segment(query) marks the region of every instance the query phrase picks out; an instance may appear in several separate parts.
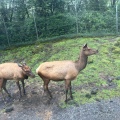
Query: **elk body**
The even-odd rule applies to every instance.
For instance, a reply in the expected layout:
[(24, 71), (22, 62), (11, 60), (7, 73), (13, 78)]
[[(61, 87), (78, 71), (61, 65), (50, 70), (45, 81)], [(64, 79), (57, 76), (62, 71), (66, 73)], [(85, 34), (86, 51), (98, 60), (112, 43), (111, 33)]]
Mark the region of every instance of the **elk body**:
[(23, 88), (23, 92), (25, 95), (25, 90), (24, 85), (25, 87), (24, 80), (24, 79), (28, 79), (29, 76), (33, 78), (36, 76), (32, 73), (32, 72), (29, 66), (28, 66), (24, 63), (25, 64), (10, 63), (2, 63), (4, 64), (0, 64), (0, 89), (1, 93), (3, 88), (4, 90), (8, 95), (10, 97), (11, 97), (6, 88), (6, 84), (7, 80), (15, 80), (16, 83), (19, 89), (20, 95), (21, 98), (21, 88), (19, 82), (20, 80), (22, 83)]
[(88, 56), (95, 54), (99, 51), (97, 50), (92, 49), (86, 46), (88, 45), (86, 44), (83, 46), (78, 59), (77, 61), (66, 60), (62, 61), (55, 61), (42, 63), (36, 70), (36, 73), (43, 79), (44, 85), (43, 84), (44, 88), (44, 91), (48, 93), (49, 93), (50, 97), (52, 97), (52, 96), (48, 88), (48, 83), (49, 85), (50, 80), (56, 81), (60, 81), (64, 80), (65, 82), (66, 99), (65, 101), (67, 104), (67, 98), (68, 90), (70, 90), (70, 98), (73, 99), (72, 93), (71, 82), (71, 81), (75, 79), (79, 73), (79, 72), (85, 68), (87, 64)]

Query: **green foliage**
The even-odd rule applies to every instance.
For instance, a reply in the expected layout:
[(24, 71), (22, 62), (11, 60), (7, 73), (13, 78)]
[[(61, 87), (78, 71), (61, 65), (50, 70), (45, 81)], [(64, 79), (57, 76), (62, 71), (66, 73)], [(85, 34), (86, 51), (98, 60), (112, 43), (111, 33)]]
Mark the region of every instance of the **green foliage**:
[(115, 48), (113, 51), (113, 53), (118, 54), (120, 54), (120, 48)]
[[(115, 6), (115, 2), (114, 4), (108, 0), (102, 0), (98, 1), (94, 0), (77, 0), (75, 5), (75, 3), (71, 1), (61, 0), (49, 0), (43, 1), (37, 0), (31, 1), (33, 0), (22, 1), (24, 0), (18, 0), (14, 1), (4, 0), (5, 1), (1, 1), (0, 8), (0, 48), (6, 48), (9, 44), (10, 43), (10, 46), (15, 46), (25, 44), (35, 43), (37, 41), (35, 40), (46, 41), (51, 41), (65, 38), (70, 38), (82, 36), (96, 36), (111, 35), (115, 35), (116, 33), (116, 21)], [(119, 14), (120, 4), (118, 4), (118, 14)], [(118, 29), (119, 29), (120, 24), (118, 23)], [(119, 21), (119, 17), (118, 15), (118, 20)]]
[[(115, 30), (115, 27), (109, 25), (111, 24), (113, 24), (112, 22), (114, 21), (114, 17), (110, 17), (112, 16), (112, 12), (110, 13), (107, 11), (102, 14), (101, 13), (101, 12), (92, 11), (88, 11), (86, 12), (85, 12), (81, 15), (79, 19), (80, 19), (79, 25), (80, 23), (80, 29), (79, 27), (80, 32), (84, 33), (86, 29), (86, 33), (87, 32), (89, 33), (90, 31), (90, 33), (95, 31), (99, 32), (99, 34), (101, 33), (108, 32), (112, 31), (113, 34)], [(108, 27), (108, 25), (109, 26), (109, 30)], [(109, 22), (108, 20), (109, 18)]]
[[(39, 21), (42, 21), (36, 24), (41, 27), (42, 31), (40, 32), (42, 32), (42, 36), (40, 37), (47, 37), (45, 36), (49, 37), (62, 35), (71, 33), (71, 32), (70, 30), (74, 27), (72, 26), (74, 23), (74, 19), (72, 17), (71, 18), (69, 14), (56, 14), (58, 15), (53, 15), (47, 18), (40, 19)], [(43, 22), (46, 21), (45, 23)], [(44, 26), (47, 25), (46, 27)]]
[(120, 39), (119, 39), (115, 42), (114, 46), (116, 46), (120, 48)]

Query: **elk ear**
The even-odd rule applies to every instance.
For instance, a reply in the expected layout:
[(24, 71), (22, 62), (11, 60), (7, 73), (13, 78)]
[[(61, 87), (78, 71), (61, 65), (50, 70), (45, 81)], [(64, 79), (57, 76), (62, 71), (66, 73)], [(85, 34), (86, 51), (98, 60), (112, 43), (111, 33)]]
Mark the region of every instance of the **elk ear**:
[(87, 43), (82, 47), (85, 48), (87, 47)]
[(23, 65), (19, 63), (17, 63), (19, 67), (22, 67)]

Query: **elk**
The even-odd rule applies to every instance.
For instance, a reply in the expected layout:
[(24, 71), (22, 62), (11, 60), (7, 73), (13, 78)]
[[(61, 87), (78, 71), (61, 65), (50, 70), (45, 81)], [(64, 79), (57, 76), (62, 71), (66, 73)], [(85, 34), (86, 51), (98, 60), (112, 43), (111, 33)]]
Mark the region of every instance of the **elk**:
[(98, 50), (95, 50), (88, 47), (86, 43), (84, 46), (83, 46), (78, 59), (77, 61), (73, 61), (69, 60), (59, 61), (45, 62), (40, 65), (36, 70), (36, 72), (42, 79), (44, 83), (43, 88), (44, 86), (44, 92), (47, 92), (52, 99), (52, 96), (48, 88), (48, 83), (49, 85), (50, 80), (57, 81), (63, 81), (64, 79), (65, 83), (65, 90), (66, 98), (65, 102), (67, 103), (68, 99), (67, 98), (68, 90), (70, 90), (70, 98), (73, 99), (72, 92), (71, 81), (75, 79), (79, 73), (79, 72), (85, 68), (87, 64), (88, 56), (98, 53)]
[(0, 91), (2, 92), (2, 96), (3, 94), (2, 89), (4, 89), (4, 90), (8, 95), (10, 98), (11, 96), (8, 92), (6, 88), (7, 79), (8, 80), (15, 80), (16, 83), (19, 89), (20, 95), (20, 99), (22, 95), (21, 94), (21, 88), (19, 82), (20, 80), (22, 83), (23, 91), (24, 95), (26, 94), (25, 90), (25, 86), (24, 79), (28, 79), (29, 76), (32, 78), (36, 77), (35, 76), (32, 72), (30, 67), (26, 65), (26, 63), (21, 64), (19, 63), (20, 64), (16, 63), (2, 63), (4, 64), (0, 64)]

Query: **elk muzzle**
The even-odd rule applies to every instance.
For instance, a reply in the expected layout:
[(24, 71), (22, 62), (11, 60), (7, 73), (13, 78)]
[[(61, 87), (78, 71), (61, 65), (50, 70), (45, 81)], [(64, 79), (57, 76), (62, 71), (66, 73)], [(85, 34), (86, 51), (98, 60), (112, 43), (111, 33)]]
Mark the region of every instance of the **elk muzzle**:
[(30, 71), (31, 72), (27, 73), (28, 76), (32, 78), (35, 78), (35, 74), (34, 74)]

